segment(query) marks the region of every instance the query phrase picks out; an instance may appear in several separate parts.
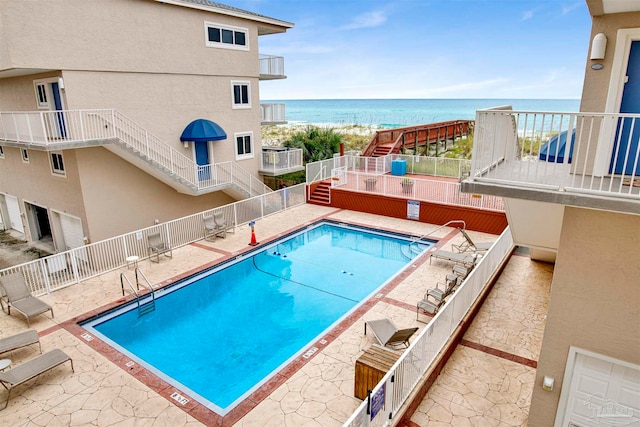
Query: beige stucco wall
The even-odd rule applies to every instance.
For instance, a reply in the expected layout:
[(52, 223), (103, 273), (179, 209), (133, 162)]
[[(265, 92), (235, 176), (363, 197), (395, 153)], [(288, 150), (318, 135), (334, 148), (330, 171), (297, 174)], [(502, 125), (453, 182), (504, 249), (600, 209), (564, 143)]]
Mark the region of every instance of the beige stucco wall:
[[(552, 426), (555, 419), (569, 348), (573, 346), (640, 365), (640, 287), (637, 282), (640, 275), (640, 258), (637, 251), (640, 246), (640, 216), (566, 207), (551, 291), (551, 296), (541, 352), (538, 363), (529, 417), (529, 426)], [(544, 376), (555, 377), (555, 386), (552, 392), (543, 391), (541, 384)]]
[(179, 193), (174, 189), (166, 185), (102, 147), (75, 150), (78, 161), (78, 169), (81, 181), (81, 192), (85, 202), (88, 228), (85, 232), (93, 242), (117, 235), (153, 225), (156, 219), (162, 222), (233, 202), (232, 198), (220, 191), (196, 197)]
[[(24, 200), (34, 204), (78, 217), (83, 221), (83, 228), (87, 224), (75, 152), (72, 150), (64, 151), (63, 156), (66, 178), (51, 174), (50, 154), (42, 151), (28, 150), (30, 163), (23, 163), (20, 148), (4, 147), (5, 158), (0, 160), (0, 191), (19, 197), (21, 212), (25, 211)], [(24, 232), (29, 233), (26, 227)]]
[[(216, 75), (258, 75), (257, 26), (250, 21), (148, 0), (35, 0), (31, 1), (3, 1), (1, 18), (11, 68), (36, 68), (58, 70), (97, 70)], [(249, 51), (211, 48), (205, 47), (205, 20), (249, 29)]]
[[(214, 157), (209, 160), (216, 163), (235, 160), (234, 132), (252, 132), (254, 141), (254, 158), (240, 161), (237, 164), (256, 175), (260, 165), (260, 149), (261, 145), (259, 97), (258, 88), (259, 82), (257, 78), (237, 78), (229, 76), (207, 76), (171, 74), (155, 74), (64, 71), (65, 97), (68, 109), (114, 108), (128, 117), (188, 157), (193, 158), (192, 145), (186, 150), (179, 138), (185, 127), (193, 120), (203, 118), (214, 121), (226, 131), (228, 139), (212, 143)], [(232, 109), (232, 89), (231, 82), (238, 80), (250, 82), (252, 109)]]
[(38, 111), (34, 82), (36, 80), (58, 77), (62, 74), (59, 72), (49, 72), (32, 75), (4, 79), (0, 79), (0, 111)]
[[(590, 43), (596, 34), (603, 33), (607, 36), (606, 54), (604, 60), (590, 60), (591, 50), (591, 45), (587, 53), (585, 69), (585, 76), (581, 101), (580, 111), (587, 112), (604, 112), (608, 94), (617, 36), (618, 29), (635, 28), (640, 27), (640, 12), (628, 13), (611, 14), (592, 17), (592, 29), (590, 39)], [(595, 63), (601, 63), (605, 67), (601, 70), (594, 70), (590, 67)]]

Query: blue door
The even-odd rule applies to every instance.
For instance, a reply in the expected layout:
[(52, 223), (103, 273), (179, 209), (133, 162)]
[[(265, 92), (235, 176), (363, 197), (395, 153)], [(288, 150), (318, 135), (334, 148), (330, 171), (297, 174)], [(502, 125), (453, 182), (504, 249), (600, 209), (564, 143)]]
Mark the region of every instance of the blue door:
[[(610, 168), (610, 172), (617, 174), (640, 174), (640, 162), (638, 149), (640, 137), (640, 119), (626, 118), (624, 119), (620, 118), (616, 132), (616, 142), (614, 146)], [(620, 109), (620, 113), (631, 113), (635, 114), (640, 113), (640, 41), (633, 41), (631, 45), (627, 70), (627, 81), (624, 87)]]
[(207, 180), (210, 178), (209, 154), (208, 147), (208, 142), (197, 141), (199, 142), (195, 142), (195, 149), (196, 163), (200, 166), (198, 173), (198, 177), (200, 181)]
[(60, 93), (59, 86), (57, 82), (53, 82), (55, 83), (51, 83), (51, 87), (53, 96), (55, 109), (57, 112), (55, 113), (58, 126), (59, 133), (58, 137), (64, 138), (67, 136), (66, 127), (65, 123), (63, 110)]

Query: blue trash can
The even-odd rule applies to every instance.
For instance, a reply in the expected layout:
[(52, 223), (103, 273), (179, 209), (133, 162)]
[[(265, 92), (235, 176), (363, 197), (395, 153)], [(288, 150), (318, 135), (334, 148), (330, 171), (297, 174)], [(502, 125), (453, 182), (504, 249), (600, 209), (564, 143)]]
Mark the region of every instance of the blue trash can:
[(393, 160), (391, 163), (391, 174), (397, 176), (402, 176), (406, 174), (406, 160)]

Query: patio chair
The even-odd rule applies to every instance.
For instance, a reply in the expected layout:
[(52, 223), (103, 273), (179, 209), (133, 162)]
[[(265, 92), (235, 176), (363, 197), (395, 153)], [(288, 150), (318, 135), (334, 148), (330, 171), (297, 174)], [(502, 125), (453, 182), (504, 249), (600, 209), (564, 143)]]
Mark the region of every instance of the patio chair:
[(462, 264), (466, 266), (473, 266), (476, 261), (476, 257), (468, 254), (451, 252), (439, 249), (431, 253), (430, 258), (430, 265), (432, 257), (438, 258), (453, 262)]
[(55, 349), (38, 356), (21, 364), (16, 367), (4, 372), (0, 372), (0, 382), (8, 392), (3, 410), (7, 407), (10, 396), (11, 390), (15, 387), (48, 371), (59, 365), (68, 361), (70, 362), (72, 371), (74, 371), (72, 359), (60, 349)]
[[(431, 296), (438, 302), (442, 301), (445, 297), (452, 293), (461, 281), (462, 279), (458, 276), (454, 274), (449, 274), (446, 278), (445, 283), (439, 282), (436, 283), (436, 287), (428, 289), (424, 297), (425, 301), (429, 297), (427, 296)], [(442, 285), (442, 287), (439, 286)]]
[(222, 211), (214, 212), (213, 219), (217, 232), (217, 236), (224, 238), (226, 237), (226, 233), (229, 226)]
[[(162, 239), (161, 232), (153, 233), (147, 236), (148, 242), (148, 249), (149, 257), (150, 261), (154, 262), (159, 263), (160, 259), (160, 255), (163, 254), (168, 257), (172, 258), (172, 250)], [(153, 261), (153, 256), (156, 256), (156, 261)]]
[(370, 321), (365, 321), (365, 336), (367, 331), (367, 326), (369, 326), (377, 340), (384, 346), (391, 345), (398, 345), (402, 344), (408, 347), (410, 338), (419, 328), (415, 327), (413, 328), (399, 329), (387, 318), (383, 319)]
[(418, 320), (419, 312), (421, 310), (431, 315), (435, 315), (438, 311), (441, 306), (443, 306), (446, 300), (444, 298), (438, 302), (433, 296), (433, 301), (429, 300), (429, 295), (425, 295), (425, 298), (420, 301), (416, 304), (416, 320)]
[(28, 330), (15, 335), (4, 338), (0, 338), (0, 354), (6, 352), (27, 346), (33, 344), (38, 343), (41, 354), (42, 352), (41, 345), (39, 339), (38, 333), (34, 330)]
[(452, 243), (452, 249), (460, 253), (469, 252), (469, 251), (476, 252), (481, 252), (488, 251), (492, 247), (494, 242), (475, 243), (464, 229), (458, 228), (459, 232), (461, 233), (464, 238), (463, 242), (457, 245)]
[(31, 295), (25, 279), (22, 273), (18, 272), (14, 272), (0, 277), (0, 285), (3, 289), (5, 294), (7, 309), (7, 314), (11, 314), (12, 307), (26, 317), (29, 327), (31, 318), (40, 314), (50, 311), (53, 319), (54, 315), (52, 307), (41, 300)]
[(203, 220), (205, 235), (205, 240), (215, 240), (217, 232), (217, 227), (214, 221), (214, 220), (213, 216), (205, 216), (204, 215)]

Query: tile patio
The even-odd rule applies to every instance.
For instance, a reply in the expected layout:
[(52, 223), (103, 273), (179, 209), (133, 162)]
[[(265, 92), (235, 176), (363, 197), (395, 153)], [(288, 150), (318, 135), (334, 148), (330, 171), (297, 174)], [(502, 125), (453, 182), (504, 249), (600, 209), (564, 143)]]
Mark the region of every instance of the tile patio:
[[(15, 389), (7, 409), (0, 412), (0, 425), (196, 426), (204, 425), (271, 426), (341, 426), (361, 402), (353, 396), (354, 366), (360, 351), (374, 343), (374, 337), (364, 335), (364, 320), (388, 317), (400, 327), (424, 327), (425, 323), (416, 322), (415, 303), (424, 293), (427, 285), (435, 283), (451, 270), (451, 263), (436, 261), (429, 265), (427, 256), (413, 262), (380, 292), (310, 347), (319, 349), (309, 358), (298, 357), (223, 418), (191, 399), (185, 406), (171, 399), (173, 392), (184, 393), (163, 382), (96, 339), (88, 342), (80, 336), (84, 331), (75, 322), (123, 301), (118, 275), (122, 272), (134, 273), (124, 268), (41, 297), (54, 307), (55, 320), (44, 314), (31, 324), (40, 334), (43, 351), (59, 347), (74, 359), (75, 372), (63, 365)], [(537, 358), (546, 309), (546, 293), (534, 294), (542, 289), (548, 291), (552, 268), (515, 255), (465, 336), (465, 345), (459, 345), (440, 377), (412, 418), (419, 426), (437, 422), (482, 425), (520, 425), (525, 421), (535, 370), (524, 363), (489, 354), (499, 351), (533, 361)], [(139, 266), (152, 283), (163, 285), (246, 251), (251, 236), (247, 226), (212, 242), (202, 241), (174, 250), (173, 259), (163, 258), (159, 264), (141, 261)], [(437, 229), (435, 225), (311, 205), (305, 205), (256, 221), (258, 242), (265, 243), (301, 226), (326, 218), (419, 235)], [(3, 337), (26, 329), (26, 322), (18, 315), (1, 314), (0, 322)], [(1, 355), (17, 364), (36, 355), (38, 350), (32, 346)], [(452, 228), (444, 228), (432, 234), (444, 244), (461, 241), (460, 235)], [(492, 241), (496, 236), (471, 232), (475, 241)]]

